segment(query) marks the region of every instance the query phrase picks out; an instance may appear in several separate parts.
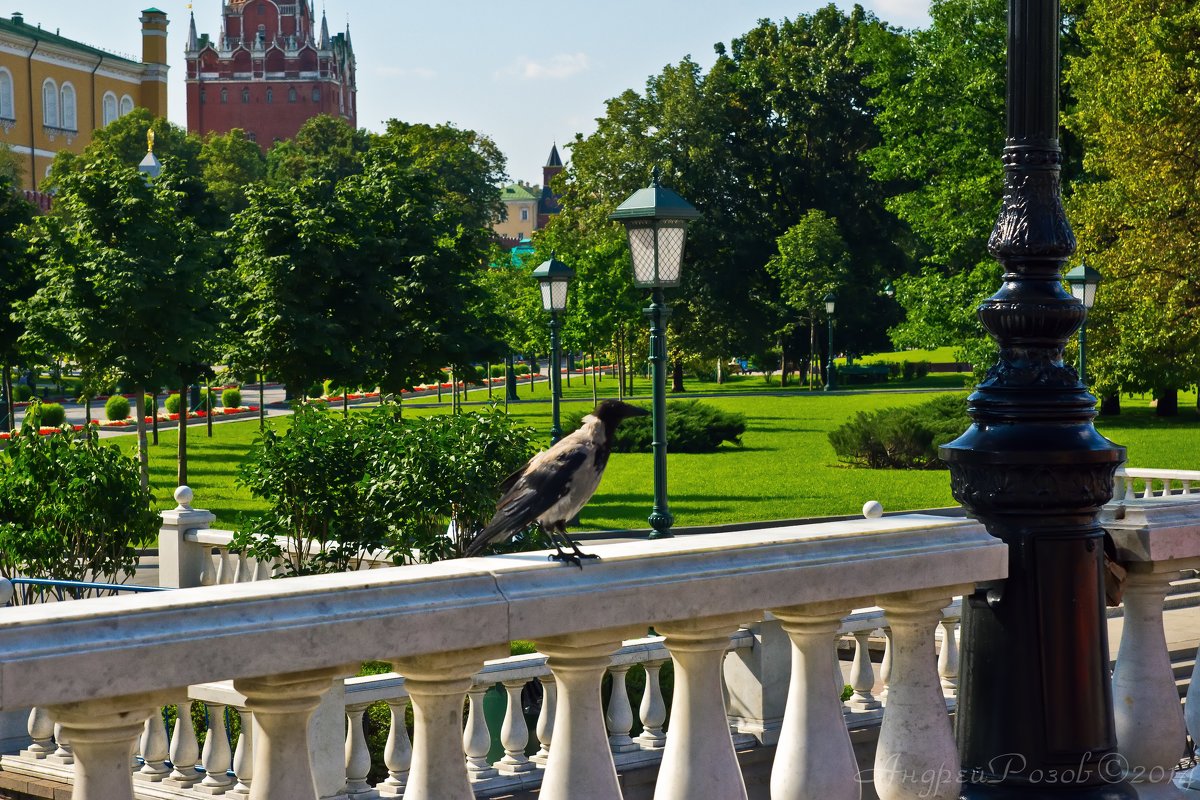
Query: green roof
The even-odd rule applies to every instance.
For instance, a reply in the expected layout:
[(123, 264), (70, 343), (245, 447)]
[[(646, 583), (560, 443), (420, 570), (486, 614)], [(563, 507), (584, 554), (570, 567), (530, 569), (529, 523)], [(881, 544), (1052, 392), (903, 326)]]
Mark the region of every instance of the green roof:
[(519, 184), (512, 184), (502, 188), (502, 201), (536, 201), (537, 197), (524, 187)]
[(142, 10), (142, 14), (149, 14), (153, 13), (158, 14), (165, 14), (165, 12), (161, 10), (154, 7)]
[(0, 17), (0, 32), (14, 34), (38, 41), (57, 45), (78, 51), (119, 61), (132, 64), (138, 64), (139, 62), (112, 53), (50, 32), (27, 22), (15, 22), (9, 19)]

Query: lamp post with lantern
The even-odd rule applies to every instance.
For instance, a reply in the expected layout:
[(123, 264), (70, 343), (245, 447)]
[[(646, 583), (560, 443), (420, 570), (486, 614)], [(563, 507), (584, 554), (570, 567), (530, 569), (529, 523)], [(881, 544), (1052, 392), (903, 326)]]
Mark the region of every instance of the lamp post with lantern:
[(650, 361), (652, 366), (653, 402), (654, 505), (648, 521), (652, 530), (650, 539), (668, 538), (674, 521), (668, 506), (666, 486), (666, 324), (670, 311), (665, 303), (663, 290), (680, 284), (687, 223), (701, 215), (694, 207), (675, 192), (659, 184), (659, 170), (654, 168), (651, 186), (636, 191), (608, 217), (625, 225), (630, 247), (635, 287), (651, 289), (651, 305), (644, 311), (650, 322)]
[(540, 265), (532, 272), (533, 276), (539, 283), (543, 307), (550, 315), (550, 379), (552, 410), (551, 444), (557, 443), (563, 434), (560, 424), (561, 379), (560, 366), (560, 326), (559, 314), (566, 310), (569, 281), (574, 277), (574, 271), (564, 263), (554, 258), (552, 253), (551, 258)]
[[(1068, 271), (1064, 276), (1071, 288), (1072, 295), (1081, 302), (1086, 312), (1090, 312), (1095, 302), (1097, 288), (1102, 279), (1101, 272), (1081, 261), (1080, 265)], [(1078, 335), (1079, 350), (1078, 365), (1079, 380), (1082, 384), (1087, 385), (1086, 370), (1086, 313), (1080, 325)]]
[(828, 353), (826, 383), (824, 387), (824, 391), (831, 391), (836, 389), (836, 381), (833, 342), (833, 320), (836, 308), (836, 295), (830, 291), (823, 299), (828, 323)]

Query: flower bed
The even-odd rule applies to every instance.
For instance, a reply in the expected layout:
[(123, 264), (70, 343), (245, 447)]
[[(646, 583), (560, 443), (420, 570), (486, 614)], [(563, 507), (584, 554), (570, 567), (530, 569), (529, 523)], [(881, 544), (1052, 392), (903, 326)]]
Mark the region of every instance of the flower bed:
[[(259, 412), (259, 406), (242, 406), (235, 408), (217, 408), (213, 410), (213, 418), (238, 418), (250, 416)], [(136, 426), (136, 418), (129, 418), (125, 420), (108, 420), (98, 423), (101, 430), (126, 430)], [(167, 423), (173, 423), (178, 424), (179, 413), (171, 414), (162, 411), (158, 416), (158, 420), (160, 428)], [(208, 414), (204, 410), (188, 413), (189, 424), (207, 419)], [(146, 415), (145, 420), (147, 425), (153, 424), (153, 418)], [(97, 424), (94, 420), (92, 424)]]

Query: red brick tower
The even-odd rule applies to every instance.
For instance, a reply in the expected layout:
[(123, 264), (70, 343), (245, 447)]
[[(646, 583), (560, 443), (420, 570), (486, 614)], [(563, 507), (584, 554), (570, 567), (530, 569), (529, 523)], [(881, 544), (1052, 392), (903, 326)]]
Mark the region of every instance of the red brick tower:
[(307, 0), (295, 2), (268, 0), (229, 0), (224, 6), (221, 34), (213, 40), (207, 33), (199, 37), (192, 17), (186, 50), (188, 130), (201, 135), (241, 128), (265, 150), (278, 140), (292, 138), (307, 119), (322, 113), (345, 119), (350, 126), (357, 127), (355, 64), (349, 29), (332, 37), (323, 13), (317, 39), (314, 9)]

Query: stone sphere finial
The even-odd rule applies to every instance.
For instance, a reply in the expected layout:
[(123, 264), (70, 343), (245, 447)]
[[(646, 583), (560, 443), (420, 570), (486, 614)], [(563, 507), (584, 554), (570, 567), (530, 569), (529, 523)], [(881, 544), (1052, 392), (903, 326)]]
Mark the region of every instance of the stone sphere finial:
[(881, 518), (884, 510), (882, 504), (874, 500), (870, 500), (863, 505), (862, 512), (864, 518), (871, 519)]
[(174, 493), (174, 498), (178, 504), (177, 510), (191, 510), (191, 506), (194, 496), (194, 491), (189, 487), (185, 485), (178, 487)]

